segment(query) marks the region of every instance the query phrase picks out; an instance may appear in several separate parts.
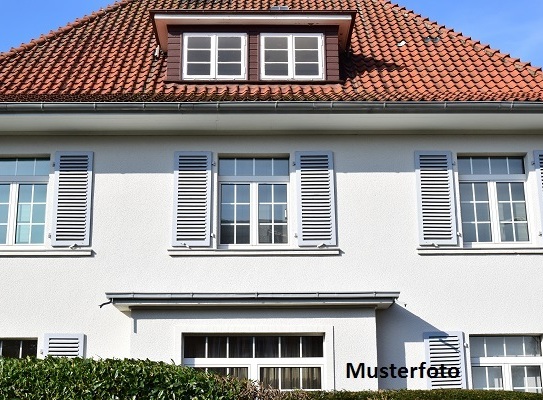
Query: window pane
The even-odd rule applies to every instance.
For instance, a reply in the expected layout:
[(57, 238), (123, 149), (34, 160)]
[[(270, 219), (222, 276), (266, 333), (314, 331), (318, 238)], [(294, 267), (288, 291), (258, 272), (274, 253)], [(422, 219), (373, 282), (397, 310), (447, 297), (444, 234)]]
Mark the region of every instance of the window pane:
[(495, 389), (503, 389), (503, 383), (502, 368), (500, 367), (486, 367), (487, 372), (488, 376), (488, 383), (487, 381), (488, 388)]
[(478, 242), (491, 242), (492, 240), (492, 236), (490, 223), (485, 223), (483, 224), (479, 224), (477, 225), (478, 237)]
[(489, 166), (489, 158), (487, 157), (472, 157), (472, 162), (473, 174), (488, 174), (490, 173)]
[(190, 49), (195, 48), (206, 49), (211, 47), (211, 37), (188, 37), (187, 40), (187, 45)]
[(302, 336), (302, 357), (323, 357), (323, 336)]
[(508, 157), (509, 170), (509, 174), (523, 174), (525, 173), (523, 157)]
[(241, 65), (239, 64), (218, 64), (217, 69), (217, 73), (218, 75), (229, 76), (240, 76), (241, 74)]
[(506, 242), (510, 242), (515, 241), (513, 228), (513, 224), (507, 223), (504, 223), (500, 224), (500, 230), (501, 240)]
[(512, 366), (511, 368), (512, 378), (513, 389), (520, 388), (524, 388), (525, 386), (525, 367), (523, 366)]
[[(526, 384), (527, 388), (531, 389), (541, 389), (542, 384), (541, 382), (541, 378), (540, 367), (538, 366), (527, 366), (526, 369)], [(529, 391), (534, 391), (536, 390), (526, 390)], [(537, 391), (539, 394), (540, 390), (539, 390)]]
[(490, 162), (491, 174), (508, 174), (508, 170), (507, 159), (504, 157), (492, 157), (491, 159), (490, 157)]
[(6, 244), (7, 242), (7, 225), (0, 225), (0, 244)]
[(192, 64), (187, 64), (187, 74), (189, 75), (202, 76), (206, 76), (210, 75), (210, 64), (200, 64), (190, 63)]
[(16, 167), (16, 159), (0, 159), (0, 175), (14, 176), (15, 175)]
[(531, 337), (525, 337), (525, 351), (527, 356), (541, 356), (540, 339), (539, 337), (533, 337), (529, 336)]
[(211, 374), (214, 374), (222, 376), (226, 376), (227, 374), (227, 368), (225, 367), (209, 367), (208, 369), (207, 367), (207, 372)]
[(487, 183), (474, 183), (473, 186), (474, 186), (475, 198), (476, 201), (488, 201), (488, 194)]
[(206, 50), (190, 50), (188, 51), (187, 52), (187, 62), (191, 63), (198, 62), (205, 63), (209, 63), (211, 59), (211, 55), (210, 51)]
[(473, 203), (466, 203), (462, 202), (461, 205), (461, 209), (462, 221), (467, 222), (471, 222), (475, 221), (475, 211), (473, 205)]
[(20, 356), (20, 349), (21, 341), (19, 340), (2, 340), (2, 356), (8, 358), (19, 358)]
[(37, 340), (23, 340), (22, 343), (22, 356), (23, 358), (30, 357), (36, 357), (37, 355)]
[(287, 76), (288, 74), (288, 65), (286, 64), (266, 64), (265, 67), (265, 75), (270, 76)]
[(482, 221), (490, 221), (490, 211), (488, 203), (478, 203), (474, 206), (476, 206), (476, 211), (477, 221), (481, 222)]
[(235, 48), (233, 49), (241, 48), (241, 37), (218, 37), (218, 48), (222, 49), (223, 48)]
[(36, 204), (33, 206), (32, 215), (32, 223), (44, 223), (45, 221), (45, 204)]
[(221, 186), (221, 197), (222, 203), (234, 203), (235, 201), (235, 195), (234, 197), (235, 191), (235, 185), (231, 184), (224, 184), (222, 185)]
[(184, 336), (184, 358), (201, 358), (205, 357), (205, 350), (206, 336)]
[(229, 368), (229, 375), (233, 376), (239, 379), (248, 379), (248, 368), (246, 367), (233, 367)]
[(527, 217), (526, 208), (524, 203), (513, 203), (513, 213), (514, 221), (527, 221)]
[(31, 221), (31, 205), (29, 204), (20, 204), (18, 207), (17, 218), (17, 222), (28, 223)]
[(234, 223), (234, 205), (230, 204), (222, 204), (221, 207), (221, 223)]
[(219, 175), (226, 176), (234, 176), (235, 174), (235, 159), (220, 159), (219, 162)]
[(279, 336), (255, 336), (255, 353), (256, 353), (255, 357), (270, 358), (277, 358), (279, 355)]
[(229, 358), (253, 358), (253, 338), (250, 336), (233, 336), (229, 338)]
[(227, 336), (208, 336), (208, 353), (207, 358), (226, 358), (226, 350)]
[(241, 52), (238, 50), (219, 50), (217, 54), (218, 58), (217, 61), (220, 62), (241, 62)]
[(274, 205), (274, 222), (281, 223), (286, 223), (286, 204), (281, 204), (277, 205)]
[(9, 208), (8, 204), (0, 204), (0, 224), (4, 224), (7, 223), (8, 219), (8, 216)]
[(498, 200), (501, 201), (510, 201), (509, 184), (507, 183), (497, 183), (496, 185)]
[(322, 389), (321, 376), (321, 367), (305, 367), (301, 368), (302, 372), (302, 389)]
[(459, 174), (471, 174), (471, 159), (469, 158), (458, 158), (458, 170)]
[(250, 219), (250, 206), (248, 205), (237, 205), (236, 208), (236, 222), (239, 223), (249, 223)]
[(50, 160), (48, 159), (38, 159), (36, 160), (35, 171), (35, 175), (38, 176), (45, 176), (49, 175), (50, 164)]
[(296, 64), (295, 69), (295, 74), (299, 76), (314, 76), (319, 75), (319, 68), (318, 64)]
[(281, 357), (300, 357), (300, 336), (281, 336)]
[(471, 223), (463, 223), (462, 226), (462, 235), (465, 242), (477, 242), (477, 240), (476, 225)]
[(36, 202), (40, 202), (45, 203), (46, 201), (47, 189), (47, 185), (39, 184), (35, 184), (34, 187), (33, 201)]
[(288, 176), (289, 174), (289, 160), (287, 159), (274, 159), (273, 162), (273, 175), (276, 176)]
[(0, 187), (0, 203), (8, 203), (9, 201), (10, 185), (8, 184), (1, 184)]
[(486, 337), (486, 357), (504, 356), (504, 338), (502, 337)]
[(470, 349), (471, 357), (484, 357), (484, 338), (482, 337), (470, 337)]
[(254, 175), (253, 170), (253, 159), (236, 159), (236, 176), (252, 176)]
[(222, 225), (221, 228), (221, 244), (234, 244), (234, 237), (235, 227), (232, 225)]
[(265, 49), (287, 49), (288, 47), (288, 38), (286, 37), (265, 37), (264, 39), (264, 43)]
[(273, 167), (272, 163), (275, 161), (272, 159), (255, 159), (255, 175), (258, 176), (272, 176)]
[(296, 37), (294, 38), (295, 44), (295, 48), (296, 50), (301, 49), (317, 49), (319, 46), (319, 42), (318, 37)]
[(471, 183), (460, 183), (460, 197), (462, 201), (472, 201), (473, 199), (473, 187)]
[(272, 185), (270, 184), (259, 184), (258, 190), (259, 198), (259, 203), (268, 203), (272, 202)]
[[(511, 189), (511, 196), (513, 201), (523, 201), (525, 200), (524, 189), (524, 184), (519, 182), (517, 183), (510, 183)], [(499, 183), (496, 185), (500, 185)]]
[(287, 185), (283, 184), (276, 184), (273, 186), (274, 192), (274, 200), (276, 203), (281, 202), (287, 203)]
[(236, 185), (236, 202), (239, 203), (249, 203), (250, 201), (250, 186), (248, 185)]
[[(287, 51), (279, 50), (274, 50), (272, 51), (266, 51), (264, 55), (265, 55), (265, 62), (268, 63), (287, 63), (288, 61), (288, 53)], [(282, 65), (284, 64), (279, 64)]]
[(300, 368), (296, 367), (294, 368), (290, 368), (283, 367), (281, 370), (281, 389), (301, 389), (300, 382)]
[(268, 244), (273, 243), (272, 226), (270, 225), (260, 225), (259, 228), (259, 243), (264, 244)]
[(318, 51), (304, 50), (299, 50), (295, 52), (295, 62), (305, 62), (318, 63)]
[(16, 231), (16, 244), (29, 244), (30, 242), (30, 225), (25, 225), (21, 224), (20, 226), (18, 223)]
[(486, 367), (472, 367), (472, 375), (473, 389), (484, 389), (487, 387), (486, 374)]
[(283, 244), (288, 243), (288, 237), (287, 226), (285, 225), (275, 225), (274, 228), (274, 243), (279, 244)]
[(44, 234), (45, 236), (44, 229), (44, 225), (32, 225), (31, 228), (31, 234), (30, 243), (35, 244), (40, 244), (44, 243)]
[(528, 227), (527, 224), (515, 224), (514, 227), (515, 231), (516, 241), (529, 241)]
[(499, 217), (500, 221), (505, 222), (505, 221), (509, 222), (512, 221), (511, 204), (509, 203), (499, 203), (498, 206), (499, 213)]
[(20, 184), (19, 187), (19, 195), (18, 199), (19, 203), (30, 203), (32, 200), (32, 189), (33, 185), (29, 184)]
[(17, 169), (16, 173), (18, 176), (27, 175), (33, 176), (34, 175), (34, 171), (35, 159), (18, 159), (17, 162)]
[(270, 387), (274, 389), (279, 389), (279, 368), (264, 367), (260, 369), (260, 379), (264, 386), (265, 387)]
[(250, 230), (249, 226), (243, 226), (238, 225), (236, 228), (236, 244), (249, 244), (250, 242)]
[(263, 204), (265, 205), (260, 204), (262, 205), (259, 205), (259, 222), (262, 223), (271, 223), (272, 221), (272, 206), (268, 204)]
[(523, 337), (521, 336), (506, 336), (505, 339), (506, 352), (506, 356), (523, 356), (524, 354), (523, 343)]

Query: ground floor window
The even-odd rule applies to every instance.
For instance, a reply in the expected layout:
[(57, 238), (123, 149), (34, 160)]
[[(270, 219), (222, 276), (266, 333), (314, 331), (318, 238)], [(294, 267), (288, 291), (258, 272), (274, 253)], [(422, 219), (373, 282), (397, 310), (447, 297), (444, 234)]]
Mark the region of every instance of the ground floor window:
[(213, 372), (222, 375), (231, 375), (239, 378), (257, 380), (270, 387), (283, 390), (318, 390), (323, 389), (324, 341), (324, 334), (304, 335), (290, 335), (286, 334), (264, 335), (252, 335), (226, 334), (220, 335), (198, 334), (192, 334), (183, 336), (183, 364), (208, 372)]
[(0, 339), (0, 356), (8, 358), (16, 358), (37, 357), (37, 340), (33, 339)]
[(473, 389), (496, 390), (508, 390), (543, 393), (542, 376), (543, 357), (541, 351), (541, 337), (537, 336), (471, 336), (470, 343)]

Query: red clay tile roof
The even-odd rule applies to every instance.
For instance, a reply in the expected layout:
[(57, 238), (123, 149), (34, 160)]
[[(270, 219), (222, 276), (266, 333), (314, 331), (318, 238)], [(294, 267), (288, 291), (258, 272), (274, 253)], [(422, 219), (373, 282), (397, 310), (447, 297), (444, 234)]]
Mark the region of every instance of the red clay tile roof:
[[(543, 101), (543, 71), (490, 48), (386, 0), (243, 0), (122, 0), (112, 6), (76, 21), (57, 31), (0, 55), (0, 101), (57, 101), (62, 102), (103, 101), (280, 101)], [(351, 53), (342, 58), (342, 76), (345, 82), (338, 84), (187, 84), (166, 82), (166, 56), (162, 55), (156, 60), (153, 55), (157, 44), (153, 31), (149, 9), (208, 10), (267, 10), (275, 4), (287, 5), (292, 10), (358, 10), (351, 40)]]

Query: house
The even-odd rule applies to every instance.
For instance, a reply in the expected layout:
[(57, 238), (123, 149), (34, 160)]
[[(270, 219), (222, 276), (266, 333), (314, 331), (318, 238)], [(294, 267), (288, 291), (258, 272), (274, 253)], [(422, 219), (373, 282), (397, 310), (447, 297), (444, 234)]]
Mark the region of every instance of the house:
[(457, 387), (541, 392), (543, 316), (541, 284), (543, 244), (543, 71), (488, 47), (387, 0), (273, 1), (228, 0), (123, 0), (0, 56), (0, 354), (6, 357), (78, 356), (101, 358), (150, 358), (262, 381), (278, 389), (335, 390)]

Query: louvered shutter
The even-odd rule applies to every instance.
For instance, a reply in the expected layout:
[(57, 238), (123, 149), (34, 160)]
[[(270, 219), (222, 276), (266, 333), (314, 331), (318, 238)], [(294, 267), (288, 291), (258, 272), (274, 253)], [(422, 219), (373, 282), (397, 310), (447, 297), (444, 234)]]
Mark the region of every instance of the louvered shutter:
[(540, 231), (543, 231), (543, 150), (539, 151), (534, 151), (534, 161), (537, 179), (538, 193), (540, 213), (541, 220)]
[[(426, 368), (433, 368), (437, 369), (427, 371), (429, 389), (450, 388), (461, 389), (467, 387), (465, 359), (464, 337), (463, 332), (428, 332), (424, 334), (424, 340), (426, 351)], [(436, 370), (439, 371), (436, 377)]]
[(211, 242), (211, 168), (212, 152), (176, 152), (175, 157), (175, 182), (173, 246), (209, 246)]
[(454, 185), (452, 165), (452, 154), (448, 152), (415, 152), (418, 194), (420, 245), (456, 245), (458, 242), (456, 224)]
[(85, 334), (45, 334), (44, 341), (44, 356), (65, 357), (85, 357)]
[(298, 219), (298, 245), (303, 246), (317, 246), (322, 244), (332, 246), (337, 245), (336, 231), (335, 186), (334, 181), (333, 152), (296, 152), (295, 156), (297, 185)]
[(52, 246), (69, 246), (73, 245), (88, 246), (90, 242), (91, 211), (92, 207), (93, 152), (57, 152), (55, 159), (55, 199), (53, 217)]

